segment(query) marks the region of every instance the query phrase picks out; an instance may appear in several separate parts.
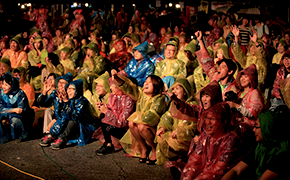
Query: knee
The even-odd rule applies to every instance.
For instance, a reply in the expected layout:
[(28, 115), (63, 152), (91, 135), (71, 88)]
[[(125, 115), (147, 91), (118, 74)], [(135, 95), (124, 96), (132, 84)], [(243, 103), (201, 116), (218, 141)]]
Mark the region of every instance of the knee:
[(135, 122), (129, 121), (128, 125), (131, 130), (133, 128), (136, 127), (136, 124), (134, 123)]
[(141, 124), (139, 124), (138, 127), (138, 131), (142, 133), (147, 131), (148, 130), (148, 126)]
[(22, 124), (22, 121), (18, 118), (13, 117), (11, 120), (11, 125), (14, 126), (16, 124)]

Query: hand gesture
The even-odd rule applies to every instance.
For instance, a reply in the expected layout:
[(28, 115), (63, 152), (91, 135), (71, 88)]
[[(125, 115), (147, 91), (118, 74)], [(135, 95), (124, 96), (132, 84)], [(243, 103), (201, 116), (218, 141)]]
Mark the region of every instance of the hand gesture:
[(46, 94), (52, 87), (52, 80), (50, 79), (46, 79), (46, 82), (45, 80), (44, 85), (43, 94), (46, 95)]
[(13, 111), (11, 112), (17, 113), (15, 114), (20, 114), (24, 111), (23, 110), (22, 108), (15, 108), (11, 110)]
[(117, 75), (117, 71), (114, 69), (112, 69), (111, 72), (112, 80), (115, 80), (115, 78)]
[(226, 101), (226, 102), (229, 106), (231, 108), (236, 108), (237, 109), (239, 105), (240, 104), (237, 104), (231, 101)]
[(49, 64), (49, 58), (47, 57), (45, 57), (44, 60), (47, 65)]
[(166, 128), (162, 127), (161, 128), (157, 130), (156, 135), (161, 137), (162, 139), (163, 137), (164, 132), (165, 134), (165, 129)]
[(253, 32), (253, 36), (250, 36), (251, 42), (252, 40), (255, 44), (257, 41), (257, 32), (254, 28), (252, 31)]
[(238, 37), (239, 35), (239, 28), (235, 25), (233, 26), (232, 24), (230, 28), (231, 30), (231, 31), (235, 37)]
[(171, 138), (173, 139), (177, 139), (177, 132), (176, 131), (172, 131)]
[(198, 41), (201, 41), (202, 37), (202, 32), (201, 31), (197, 31), (196, 33), (195, 31), (195, 36), (196, 36)]
[(106, 104), (102, 103), (99, 110), (100, 110), (101, 113), (106, 114), (106, 112), (110, 109), (108, 109)]

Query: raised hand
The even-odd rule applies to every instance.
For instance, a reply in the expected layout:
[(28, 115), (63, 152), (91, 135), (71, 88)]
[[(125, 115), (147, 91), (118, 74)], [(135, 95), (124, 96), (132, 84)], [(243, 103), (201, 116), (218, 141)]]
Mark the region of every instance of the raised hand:
[(195, 37), (196, 36), (198, 41), (201, 41), (202, 37), (202, 32), (200, 31), (196, 31), (195, 33)]
[(232, 24), (230, 28), (231, 30), (231, 31), (235, 37), (238, 37), (239, 35), (239, 28), (235, 25), (233, 26)]
[(252, 30), (253, 34), (254, 35), (250, 36), (251, 41), (255, 42), (256, 44), (257, 40), (257, 31), (254, 29)]

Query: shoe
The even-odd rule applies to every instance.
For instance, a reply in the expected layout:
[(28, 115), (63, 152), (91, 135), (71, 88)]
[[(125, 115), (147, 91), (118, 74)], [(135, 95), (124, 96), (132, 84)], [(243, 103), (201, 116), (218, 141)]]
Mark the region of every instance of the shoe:
[(58, 150), (62, 148), (66, 145), (66, 142), (62, 141), (64, 140), (58, 139), (53, 143), (52, 144), (52, 149), (54, 150)]
[(108, 154), (114, 152), (114, 147), (112, 143), (111, 146), (107, 146), (107, 143), (104, 143), (104, 144), (100, 149), (95, 152), (97, 156), (98, 155), (103, 155)]
[(148, 158), (139, 158), (139, 163), (146, 163), (147, 159)]
[(158, 160), (154, 159), (156, 160), (152, 160), (148, 159), (146, 162), (147, 165), (156, 165), (156, 161)]
[(45, 136), (41, 143), (39, 143), (40, 146), (45, 147), (49, 146), (54, 140), (55, 139), (51, 136), (47, 135), (48, 136)]

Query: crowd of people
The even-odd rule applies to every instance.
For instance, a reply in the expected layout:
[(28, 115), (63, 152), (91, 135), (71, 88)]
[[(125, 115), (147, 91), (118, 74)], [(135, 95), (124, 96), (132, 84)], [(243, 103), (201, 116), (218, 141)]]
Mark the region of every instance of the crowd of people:
[[(51, 146), (55, 150), (65, 148), (67, 143), (82, 146), (97, 139), (103, 143), (102, 147), (95, 151), (96, 155), (105, 155), (122, 148), (130, 156), (139, 158), (138, 162), (150, 165), (164, 165), (170, 172), (173, 179), (232, 179), (236, 177), (245, 178), (267, 179), (271, 178), (284, 179), (288, 177), (289, 161), (289, 120), (288, 116), (290, 105), (290, 27), (278, 18), (266, 20), (257, 15), (254, 19), (244, 15), (211, 12), (208, 16), (203, 12), (199, 12), (189, 20), (182, 11), (170, 20), (167, 9), (161, 12), (148, 10), (141, 12), (137, 10), (130, 20), (123, 7), (116, 16), (110, 11), (105, 15), (100, 11), (91, 13), (91, 19), (84, 18), (82, 9), (73, 10), (74, 20), (70, 18), (70, 9), (66, 10), (63, 15), (48, 21), (48, 11), (44, 6), (25, 13), (24, 18), (36, 24), (30, 31), (24, 30), (12, 37), (4, 36), (0, 41), (0, 117), (1, 121), (0, 130), (1, 144), (17, 138), (24, 142), (33, 138), (35, 129), (41, 129), (43, 136), (39, 145), (43, 147)], [(106, 33), (112, 37), (110, 42), (103, 40)]]

